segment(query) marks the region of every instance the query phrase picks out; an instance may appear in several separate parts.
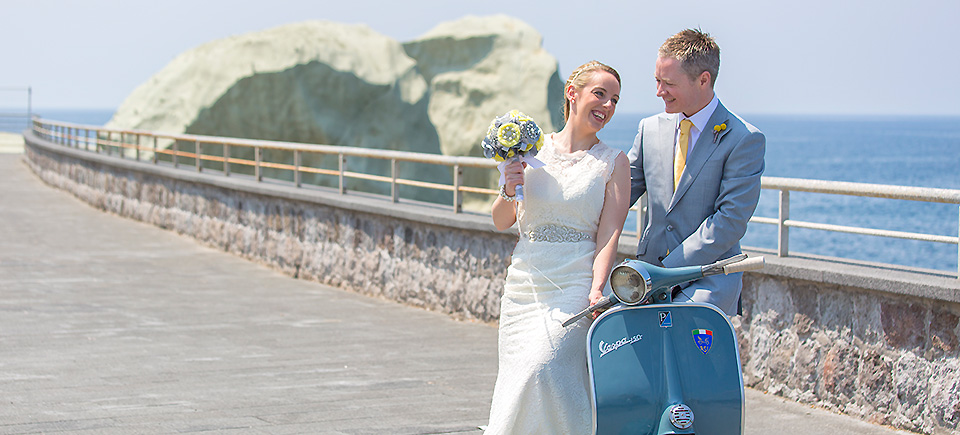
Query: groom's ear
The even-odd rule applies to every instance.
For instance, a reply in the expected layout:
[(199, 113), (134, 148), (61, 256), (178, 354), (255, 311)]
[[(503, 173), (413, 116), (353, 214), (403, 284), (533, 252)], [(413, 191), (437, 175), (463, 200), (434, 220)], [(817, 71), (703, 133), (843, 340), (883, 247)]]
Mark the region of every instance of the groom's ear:
[(711, 88), (711, 74), (707, 71), (703, 71), (699, 76), (697, 81), (698, 85), (702, 88)]

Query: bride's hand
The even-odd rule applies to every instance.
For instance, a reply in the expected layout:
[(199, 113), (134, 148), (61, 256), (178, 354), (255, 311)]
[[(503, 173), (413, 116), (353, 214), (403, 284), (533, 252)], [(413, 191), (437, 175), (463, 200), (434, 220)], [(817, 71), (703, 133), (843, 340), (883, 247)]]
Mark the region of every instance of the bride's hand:
[(524, 180), (524, 176), (523, 172), (526, 164), (519, 161), (513, 161), (504, 166), (505, 191), (508, 196), (516, 196), (516, 185), (522, 185)]
[(591, 291), (589, 295), (589, 305), (594, 305), (598, 303), (603, 296), (601, 291)]

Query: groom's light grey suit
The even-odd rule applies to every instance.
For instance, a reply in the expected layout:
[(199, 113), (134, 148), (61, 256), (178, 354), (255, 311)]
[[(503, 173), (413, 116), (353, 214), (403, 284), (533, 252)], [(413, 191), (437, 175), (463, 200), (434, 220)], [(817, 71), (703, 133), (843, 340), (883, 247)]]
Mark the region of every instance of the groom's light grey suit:
[[(765, 137), (760, 131), (719, 104), (687, 157), (686, 164), (675, 193), (673, 163), (679, 114), (662, 113), (642, 120), (633, 146), (628, 155), (631, 166), (631, 205), (646, 191), (648, 195), (648, 212), (637, 252), (638, 259), (652, 264), (672, 267), (707, 264), (740, 253), (740, 242), (759, 199), (761, 174), (764, 168)], [(707, 277), (688, 284), (674, 300), (712, 303), (729, 315), (736, 315), (742, 284), (742, 273)], [(727, 128), (715, 134), (713, 127), (724, 123)]]

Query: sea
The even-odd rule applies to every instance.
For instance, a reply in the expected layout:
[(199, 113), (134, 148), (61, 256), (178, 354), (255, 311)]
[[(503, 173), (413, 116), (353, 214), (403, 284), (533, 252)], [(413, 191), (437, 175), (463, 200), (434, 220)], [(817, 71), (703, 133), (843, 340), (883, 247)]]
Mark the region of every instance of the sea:
[[(960, 189), (960, 117), (897, 116), (740, 115), (766, 135), (765, 176), (950, 189)], [(801, 221), (950, 236), (957, 237), (960, 225), (960, 209), (959, 205), (799, 192), (790, 194), (790, 218)], [(956, 273), (958, 269), (958, 245), (791, 228), (789, 242), (790, 252), (891, 264)], [(606, 144), (627, 152), (632, 145), (640, 119), (650, 114), (618, 113), (598, 135)], [(43, 118), (89, 125), (103, 125), (113, 116), (113, 110), (35, 110)], [(777, 250), (777, 230), (775, 225), (751, 223), (742, 242), (744, 246), (767, 250)], [(754, 216), (776, 218), (778, 214), (778, 191), (764, 189)], [(635, 231), (636, 220), (631, 211), (625, 226), (627, 231)], [(0, 130), (19, 131), (8, 126), (0, 125)]]

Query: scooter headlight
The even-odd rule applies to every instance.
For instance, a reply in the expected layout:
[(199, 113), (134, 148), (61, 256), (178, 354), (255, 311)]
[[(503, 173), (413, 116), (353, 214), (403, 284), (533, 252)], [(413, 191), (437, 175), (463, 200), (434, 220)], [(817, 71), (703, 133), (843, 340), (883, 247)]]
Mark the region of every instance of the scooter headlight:
[(610, 277), (610, 282), (613, 292), (618, 299), (622, 302), (629, 305), (635, 305), (643, 301), (651, 290), (651, 280), (648, 272), (645, 268), (634, 266), (637, 262), (630, 260), (626, 260), (621, 264), (614, 268)]

